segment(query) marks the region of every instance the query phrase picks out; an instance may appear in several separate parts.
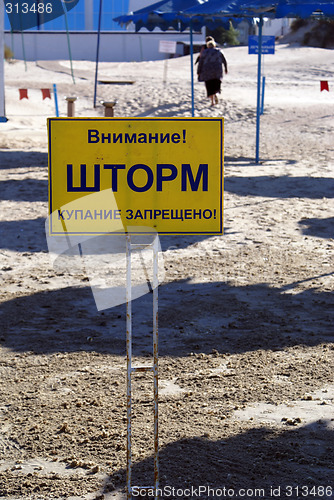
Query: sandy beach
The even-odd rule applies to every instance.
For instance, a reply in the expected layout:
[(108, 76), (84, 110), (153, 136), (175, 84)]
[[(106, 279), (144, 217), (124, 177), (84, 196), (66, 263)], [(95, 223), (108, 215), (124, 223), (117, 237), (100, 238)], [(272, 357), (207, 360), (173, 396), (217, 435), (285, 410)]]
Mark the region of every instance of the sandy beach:
[[(181, 490), (168, 498), (187, 498), (186, 489), (192, 488), (193, 498), (256, 498), (333, 499), (334, 434), (334, 302), (333, 297), (334, 179), (333, 104), (334, 79), (333, 50), (277, 44), (275, 55), (264, 56), (265, 92), (264, 113), (261, 119), (260, 162), (255, 164), (255, 137), (257, 57), (247, 54), (247, 47), (224, 48), (229, 70), (224, 77), (218, 105), (210, 108), (203, 83), (195, 82), (195, 117), (225, 117), (224, 153), (225, 161), (224, 236), (160, 236), (165, 277), (159, 288), (160, 485)], [(67, 114), (66, 96), (75, 96), (76, 117), (100, 117), (105, 113), (101, 101), (116, 101), (115, 117), (191, 117), (190, 57), (186, 56), (165, 61), (99, 64), (99, 80), (119, 82), (97, 85), (97, 108), (93, 108), (95, 63), (74, 60), (74, 84), (69, 61), (5, 62), (5, 84), (7, 123), (0, 123), (0, 395), (0, 499), (81, 500), (124, 498), (126, 457), (126, 403), (125, 304), (98, 312), (85, 269), (80, 263), (51, 265), (45, 233), (45, 220), (48, 215), (48, 152), (46, 119), (55, 115), (54, 99), (42, 99), (41, 89), (57, 86), (60, 117)], [(151, 375), (139, 373), (134, 382), (133, 484), (146, 485), (152, 483), (153, 423)], [(152, 297), (150, 293), (134, 301), (134, 353), (139, 363), (150, 363), (152, 332)], [(329, 82), (329, 91), (319, 92), (321, 80)], [(29, 99), (19, 99), (19, 89), (27, 89)], [(209, 486), (215, 491), (199, 490), (199, 486)]]

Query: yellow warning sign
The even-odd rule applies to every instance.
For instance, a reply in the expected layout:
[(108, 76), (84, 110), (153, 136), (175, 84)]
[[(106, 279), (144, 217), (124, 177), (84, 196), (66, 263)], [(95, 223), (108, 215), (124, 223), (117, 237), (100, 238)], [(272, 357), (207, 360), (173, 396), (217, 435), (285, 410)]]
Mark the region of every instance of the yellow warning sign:
[(143, 227), (151, 228), (161, 234), (221, 234), (223, 230), (223, 118), (49, 118), (48, 123), (49, 145), (49, 206), (50, 234), (99, 234), (127, 232), (127, 226), (136, 227), (140, 233)]

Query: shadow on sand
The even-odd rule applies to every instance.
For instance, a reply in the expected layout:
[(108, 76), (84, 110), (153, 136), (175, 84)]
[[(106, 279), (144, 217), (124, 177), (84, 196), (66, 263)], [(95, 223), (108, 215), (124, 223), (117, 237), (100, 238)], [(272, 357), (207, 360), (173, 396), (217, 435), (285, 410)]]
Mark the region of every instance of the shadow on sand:
[[(274, 288), (264, 284), (241, 286), (232, 286), (222, 282), (200, 284), (185, 280), (159, 286), (159, 346), (161, 355), (185, 356), (192, 352), (210, 353), (214, 349), (224, 353), (242, 352), (260, 349), (278, 350), (288, 346), (301, 344), (311, 346), (333, 341), (333, 330), (334, 318), (333, 297), (330, 292), (320, 292), (316, 289), (290, 295), (287, 288)], [(121, 355), (125, 354), (125, 304), (101, 312), (97, 312), (90, 287), (81, 286), (40, 292), (15, 298), (1, 304), (0, 315), (2, 344), (15, 351), (32, 351), (36, 353), (71, 352), (82, 350), (90, 350)], [(152, 294), (147, 294), (133, 302), (135, 355), (145, 355), (151, 353), (152, 335)]]
[(48, 164), (48, 153), (38, 152), (20, 151), (6, 150), (2, 150), (0, 153), (0, 172), (5, 169), (28, 168), (47, 168)]
[(330, 217), (322, 219), (318, 218), (305, 218), (299, 221), (303, 234), (309, 236), (325, 238), (334, 238), (334, 217)]
[[(176, 441), (167, 445), (160, 450), (160, 488), (166, 488), (164, 497), (168, 497), (171, 488), (175, 488), (173, 498), (229, 498), (283, 498), (287, 497), (312, 499), (311, 488), (320, 493), (314, 498), (333, 499), (333, 489), (331, 485), (331, 472), (330, 465), (334, 459), (333, 449), (330, 445), (333, 439), (333, 431), (329, 429), (329, 422), (319, 421), (314, 423), (296, 428), (284, 428), (283, 424), (280, 428), (255, 427), (225, 440), (214, 441), (208, 437), (195, 437)], [(153, 459), (150, 458), (139, 462), (135, 462), (132, 468), (132, 486), (153, 485)], [(122, 469), (109, 477), (104, 486), (104, 493), (124, 487), (126, 483), (126, 470)], [(178, 489), (186, 490), (183, 495), (181, 491), (177, 494)]]
[(48, 197), (48, 184), (47, 180), (27, 179), (20, 180), (9, 180), (0, 182), (0, 200), (23, 201), (35, 202), (36, 201), (47, 201)]
[(325, 197), (330, 198), (334, 198), (334, 178), (303, 177), (277, 176), (252, 176), (244, 177), (226, 176), (224, 187), (226, 191), (242, 196), (255, 196), (281, 198), (281, 199), (290, 198), (298, 198), (321, 199)]

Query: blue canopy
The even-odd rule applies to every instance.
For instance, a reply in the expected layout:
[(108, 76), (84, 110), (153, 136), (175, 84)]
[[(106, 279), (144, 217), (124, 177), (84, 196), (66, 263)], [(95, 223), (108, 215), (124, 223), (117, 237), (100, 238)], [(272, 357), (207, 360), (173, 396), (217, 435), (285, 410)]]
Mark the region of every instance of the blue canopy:
[(121, 24), (134, 23), (137, 31), (144, 27), (151, 31), (157, 27), (165, 31), (171, 27), (181, 32), (191, 25), (193, 29), (200, 29), (204, 26), (225, 25), (231, 20), (237, 22), (244, 18), (250, 19), (261, 16), (271, 18), (294, 17), (307, 18), (313, 16), (334, 17), (334, 0), (321, 0), (317, 3), (313, 0), (229, 0), (162, 0), (127, 15), (120, 16), (114, 20)]
[(187, 25), (180, 25), (180, 17), (190, 8), (199, 8), (201, 4), (201, 0), (161, 0), (158, 2), (150, 5), (127, 15), (120, 16), (114, 19), (116, 21), (120, 24), (127, 24), (131, 22), (135, 23), (136, 31), (138, 31), (142, 28), (145, 28), (151, 31), (157, 27), (162, 30), (165, 31), (172, 28), (178, 31), (182, 31), (187, 28)]

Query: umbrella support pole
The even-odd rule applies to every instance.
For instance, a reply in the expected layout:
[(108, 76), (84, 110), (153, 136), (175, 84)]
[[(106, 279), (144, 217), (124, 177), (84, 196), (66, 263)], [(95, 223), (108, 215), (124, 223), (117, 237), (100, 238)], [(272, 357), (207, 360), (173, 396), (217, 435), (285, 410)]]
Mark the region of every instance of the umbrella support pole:
[(194, 73), (193, 54), (193, 33), (192, 24), (190, 21), (190, 50), (191, 70), (191, 116), (194, 117)]
[(95, 71), (94, 90), (93, 107), (96, 108), (97, 92), (97, 86), (98, 72), (99, 56), (100, 42), (101, 24), (102, 10), (103, 0), (100, 0), (99, 5), (98, 29), (97, 38), (96, 59)]
[(260, 114), (263, 115), (264, 111), (264, 103), (265, 87), (265, 76), (263, 76), (262, 79), (262, 88), (261, 103), (261, 107)]

